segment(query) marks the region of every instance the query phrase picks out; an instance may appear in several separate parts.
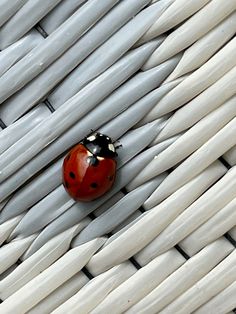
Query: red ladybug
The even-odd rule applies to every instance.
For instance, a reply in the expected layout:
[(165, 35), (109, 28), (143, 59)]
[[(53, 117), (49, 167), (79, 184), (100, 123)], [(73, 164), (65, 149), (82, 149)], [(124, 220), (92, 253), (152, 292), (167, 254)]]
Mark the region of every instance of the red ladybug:
[(77, 201), (82, 201), (86, 202), (94, 200), (104, 194), (111, 189), (115, 179), (117, 163), (116, 160), (117, 155), (115, 147), (110, 137), (97, 132), (90, 135), (85, 138), (68, 153), (64, 160), (63, 167), (63, 185), (70, 196)]

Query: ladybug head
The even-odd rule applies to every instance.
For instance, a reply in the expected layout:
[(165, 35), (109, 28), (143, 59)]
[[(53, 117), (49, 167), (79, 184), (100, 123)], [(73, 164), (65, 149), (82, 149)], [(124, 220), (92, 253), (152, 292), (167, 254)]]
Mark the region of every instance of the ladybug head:
[(108, 136), (98, 132), (96, 132), (86, 137), (82, 142), (83, 144), (93, 155), (106, 158), (113, 158), (117, 157), (116, 149), (113, 143), (111, 138)]

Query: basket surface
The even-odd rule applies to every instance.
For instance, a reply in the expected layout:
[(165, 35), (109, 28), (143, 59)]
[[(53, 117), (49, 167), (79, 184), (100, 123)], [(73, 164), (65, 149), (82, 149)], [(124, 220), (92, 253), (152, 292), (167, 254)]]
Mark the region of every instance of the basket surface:
[[(207, 313), (223, 314), (236, 312), (236, 91), (236, 0), (50, 0), (0, 0), (0, 301), (0, 313), (18, 314), (31, 313), (98, 313), (153, 313), (174, 314)], [(89, 203), (76, 202), (69, 197), (62, 184), (61, 168), (64, 157), (68, 150), (91, 131), (96, 129), (120, 142), (117, 177), (113, 188), (101, 198)]]

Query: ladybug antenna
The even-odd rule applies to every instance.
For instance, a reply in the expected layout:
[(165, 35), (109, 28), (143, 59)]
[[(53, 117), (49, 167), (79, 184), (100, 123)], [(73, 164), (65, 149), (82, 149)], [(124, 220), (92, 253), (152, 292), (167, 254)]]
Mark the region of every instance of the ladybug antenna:
[(92, 129), (89, 130), (92, 132), (88, 133), (89, 134), (85, 137), (88, 137), (94, 134), (95, 133), (97, 132)]

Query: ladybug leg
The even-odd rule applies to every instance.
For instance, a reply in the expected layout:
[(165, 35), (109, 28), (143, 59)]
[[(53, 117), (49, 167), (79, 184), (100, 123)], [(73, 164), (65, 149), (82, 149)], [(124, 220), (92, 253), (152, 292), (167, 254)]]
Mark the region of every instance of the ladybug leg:
[[(119, 145), (115, 146), (115, 149), (118, 149), (124, 146), (121, 144), (117, 144)], [(117, 140), (117, 142), (118, 142), (118, 141)]]

